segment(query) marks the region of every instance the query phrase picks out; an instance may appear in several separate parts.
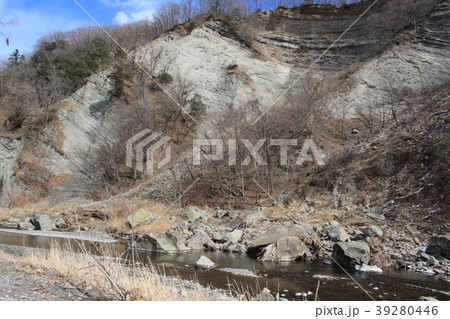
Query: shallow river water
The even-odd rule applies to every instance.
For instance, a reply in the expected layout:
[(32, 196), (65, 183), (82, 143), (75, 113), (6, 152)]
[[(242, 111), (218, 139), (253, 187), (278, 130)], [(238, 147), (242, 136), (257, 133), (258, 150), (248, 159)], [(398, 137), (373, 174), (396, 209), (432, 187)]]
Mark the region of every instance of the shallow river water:
[[(138, 260), (143, 263), (151, 263), (158, 266), (158, 270), (168, 275), (175, 275), (185, 279), (195, 280), (202, 284), (217, 288), (227, 289), (231, 284), (252, 292), (258, 291), (263, 287), (267, 287), (273, 292), (279, 292), (281, 297), (290, 300), (302, 300), (298, 293), (309, 292), (314, 292), (320, 280), (319, 296), (321, 300), (371, 300), (370, 296), (376, 300), (417, 300), (422, 296), (432, 296), (440, 300), (450, 300), (450, 284), (432, 277), (406, 271), (386, 271), (382, 274), (370, 274), (353, 271), (346, 273), (336, 266), (313, 262), (272, 263), (259, 261), (247, 255), (219, 252), (213, 252), (199, 251), (173, 255), (127, 250), (124, 242), (106, 244), (111, 255)], [(0, 244), (7, 245), (50, 249), (55, 244), (65, 247), (68, 243), (76, 247), (75, 242), (65, 239), (59, 239), (0, 232)], [(195, 263), (202, 255), (206, 256), (217, 264), (218, 270), (202, 270), (195, 267)], [(256, 277), (246, 276), (235, 274), (236, 269), (244, 269), (258, 275)], [(87, 246), (95, 252), (93, 243), (85, 242)], [(310, 295), (307, 300), (313, 300), (314, 296)]]

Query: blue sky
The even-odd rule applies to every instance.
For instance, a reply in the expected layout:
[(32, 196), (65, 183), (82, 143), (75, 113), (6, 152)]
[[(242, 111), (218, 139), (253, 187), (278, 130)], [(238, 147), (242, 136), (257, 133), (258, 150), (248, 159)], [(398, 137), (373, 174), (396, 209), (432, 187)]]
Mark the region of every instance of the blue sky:
[[(0, 25), (0, 32), (4, 35), (11, 37), (11, 43), (9, 47), (3, 42), (5, 41), (0, 42), (0, 59), (4, 59), (9, 53), (16, 49), (24, 53), (30, 53), (39, 38), (55, 31), (65, 31), (83, 26), (94, 25), (94, 23), (77, 5), (73, 0), (0, 0), (0, 18), (2, 22), (14, 20), (18, 20), (18, 25), (14, 26), (8, 25)], [(134, 21), (149, 17), (162, 5), (167, 1), (161, 0), (75, 0), (82, 6), (101, 24), (120, 24)]]

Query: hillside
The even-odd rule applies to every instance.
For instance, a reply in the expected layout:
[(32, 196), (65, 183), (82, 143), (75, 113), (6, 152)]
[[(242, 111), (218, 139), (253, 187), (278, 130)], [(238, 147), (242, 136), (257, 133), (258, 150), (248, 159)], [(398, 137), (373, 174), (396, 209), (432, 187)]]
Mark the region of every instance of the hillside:
[[(28, 215), (43, 209), (66, 220), (67, 226), (101, 230), (129, 238), (144, 229), (133, 229), (126, 217), (140, 208), (174, 214), (162, 218), (144, 246), (176, 239), (173, 250), (180, 251), (184, 246), (242, 252), (267, 252), (273, 241), (255, 244), (260, 235), (269, 228), (276, 236), (278, 230), (301, 237), (316, 258), (330, 259), (333, 242), (357, 242), (370, 227), (378, 227), (382, 235), (365, 236), (372, 252), (370, 263), (388, 267), (410, 261), (416, 256), (406, 255), (436, 235), (447, 235), (450, 204), (449, 177), (450, 0), (427, 0), (414, 7), (413, 2), (380, 0), (360, 20), (356, 20), (370, 7), (370, 0), (344, 6), (310, 5), (254, 13), (236, 22), (231, 15), (206, 14), (162, 32), (139, 37), (128, 47), (128, 56), (105, 40), (94, 37), (86, 45), (57, 38), (42, 42), (29, 62), (7, 67), (8, 81), (2, 80), (1, 119), (4, 124), (0, 131), (0, 207), (4, 207), (0, 220)], [(293, 158), (302, 153), (302, 141), (311, 138), (326, 155), (324, 167), (311, 161), (299, 166), (290, 158), (286, 166), (279, 163), (280, 149), (260, 148), (266, 165), (243, 164), (249, 153), (241, 144), (237, 148), (237, 165), (227, 165), (228, 155), (223, 162), (207, 161), (201, 166), (192, 164), (192, 139), (205, 137), (225, 140), (296, 139), (300, 141), (289, 153)], [(145, 128), (171, 137), (172, 162), (151, 176), (126, 166), (126, 141)], [(192, 244), (193, 237), (220, 235), (237, 230), (245, 231), (231, 248), (223, 247), (224, 239)], [(185, 210), (197, 206), (218, 219), (208, 225), (199, 224), (199, 217), (186, 223)], [(18, 87), (30, 69), (38, 75), (33, 81), (38, 88), (43, 75), (46, 80), (47, 95), (30, 86)], [(342, 237), (333, 241), (327, 230), (337, 226), (333, 222), (342, 224)], [(221, 218), (231, 212), (244, 214), (229, 225)], [(46, 106), (24, 112), (25, 106), (47, 99)], [(435, 272), (448, 279), (449, 261)], [(246, 218), (259, 213), (260, 225)], [(66, 78), (50, 70), (64, 69)], [(311, 227), (299, 232), (298, 223)], [(345, 32), (332, 48), (328, 47)], [(154, 156), (164, 157), (162, 151)]]

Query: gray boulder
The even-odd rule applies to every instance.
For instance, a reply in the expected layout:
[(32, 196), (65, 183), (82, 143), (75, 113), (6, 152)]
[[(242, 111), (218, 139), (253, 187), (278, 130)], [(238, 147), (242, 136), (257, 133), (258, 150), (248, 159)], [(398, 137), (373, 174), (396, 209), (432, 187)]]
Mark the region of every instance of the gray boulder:
[(254, 239), (247, 242), (247, 247), (251, 250), (264, 247), (269, 245), (284, 237), (292, 236), (308, 238), (318, 237), (313, 228), (309, 223), (299, 222), (299, 224), (293, 225), (289, 227), (285, 226), (276, 226), (271, 229), (260, 235)]
[(154, 219), (154, 217), (150, 211), (143, 209), (139, 209), (128, 216), (127, 219), (128, 223), (131, 228), (135, 228), (141, 226), (147, 225), (151, 223)]
[(448, 234), (446, 235), (433, 237), (428, 244), (425, 249), (425, 253), (436, 256), (441, 256), (446, 258), (450, 258), (450, 235)]
[(347, 268), (355, 268), (355, 264), (356, 265), (368, 264), (370, 259), (370, 249), (366, 242), (362, 241), (354, 241), (350, 242), (342, 242), (336, 243), (333, 247), (333, 251), (332, 256), (335, 262), (336, 262), (341, 266)]
[(364, 235), (367, 237), (382, 237), (383, 235), (383, 231), (378, 226), (372, 225), (371, 226), (365, 227), (360, 230), (364, 233)]
[(53, 222), (52, 228), (55, 230), (59, 230), (67, 228), (67, 224), (63, 218), (61, 217), (57, 217)]
[(310, 251), (300, 238), (292, 236), (287, 236), (289, 237), (284, 237), (276, 241), (275, 243), (268, 246), (263, 250), (263, 254), (260, 260), (265, 261), (273, 261), (277, 262), (282, 261), (293, 261), (302, 258), (311, 258), (312, 256)]
[(25, 219), (18, 223), (18, 229), (23, 230), (34, 230), (36, 229), (34, 224), (32, 223), (30, 218), (25, 218)]
[(194, 250), (198, 250), (209, 249), (217, 250), (221, 247), (219, 245), (213, 242), (206, 232), (201, 229), (195, 229), (194, 231), (194, 235), (186, 241), (186, 246)]
[(35, 214), (31, 217), (31, 221), (34, 225), (36, 230), (38, 230), (47, 231), (52, 230), (53, 226), (52, 220), (49, 214), (41, 212)]
[(207, 222), (208, 220), (208, 214), (204, 211), (201, 210), (197, 208), (190, 208), (187, 213), (187, 218), (189, 222), (195, 222), (195, 221), (200, 219), (203, 222)]
[(243, 244), (232, 242), (225, 242), (227, 243), (223, 244), (222, 249), (223, 251), (237, 253), (247, 253), (247, 247)]
[(235, 230), (226, 234), (225, 237), (228, 241), (235, 243), (239, 242), (239, 241), (242, 237), (244, 233), (242, 230), (237, 230), (239, 229)]
[(216, 264), (208, 258), (206, 256), (202, 256), (197, 260), (196, 264), (198, 267), (207, 268), (212, 268), (216, 267)]
[(336, 241), (343, 242), (348, 241), (350, 240), (350, 236), (348, 234), (344, 229), (339, 223), (335, 221), (331, 221), (329, 227), (328, 236), (331, 240)]
[(178, 244), (176, 238), (166, 233), (148, 233), (143, 236), (136, 238), (129, 243), (129, 246), (136, 249), (148, 251), (165, 253), (172, 254), (183, 252), (178, 248)]
[(225, 241), (223, 235), (218, 232), (212, 232), (211, 235), (212, 240), (216, 242), (223, 242)]
[(1, 224), (4, 226), (10, 228), (19, 228), (19, 223), (22, 221), (18, 218), (10, 218)]

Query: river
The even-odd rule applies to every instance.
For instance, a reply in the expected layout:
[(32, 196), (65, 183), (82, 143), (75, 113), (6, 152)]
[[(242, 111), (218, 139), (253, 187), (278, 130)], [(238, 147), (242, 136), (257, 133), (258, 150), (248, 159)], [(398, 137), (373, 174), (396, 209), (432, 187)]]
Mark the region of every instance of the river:
[[(403, 300), (416, 301), (422, 296), (432, 296), (440, 300), (450, 300), (450, 287), (449, 283), (427, 276), (407, 271), (386, 270), (383, 274), (363, 273), (355, 271), (345, 272), (336, 266), (315, 262), (297, 262), (283, 263), (261, 262), (252, 256), (232, 253), (199, 251), (173, 255), (127, 250), (125, 242), (119, 241), (115, 243), (101, 244), (106, 245), (109, 254), (129, 259), (133, 258), (143, 263), (151, 263), (157, 266), (158, 270), (168, 275), (174, 274), (184, 279), (195, 280), (202, 284), (217, 288), (228, 289), (231, 284), (252, 292), (257, 292), (263, 287), (267, 287), (273, 292), (279, 292), (280, 296), (288, 300), (301, 300), (299, 293), (314, 292), (320, 280), (319, 296), (321, 301), (340, 301), (377, 300)], [(65, 248), (67, 244), (78, 247), (73, 240), (52, 238), (0, 232), (0, 244), (6, 245), (50, 249), (56, 244)], [(212, 270), (203, 270), (195, 267), (195, 263), (202, 254), (217, 263), (218, 269)], [(249, 273), (257, 274), (257, 277), (245, 276), (233, 273), (238, 269), (245, 269)], [(90, 250), (95, 252), (95, 245), (90, 242), (84, 242)], [(314, 296), (310, 294), (307, 300), (313, 300)]]

